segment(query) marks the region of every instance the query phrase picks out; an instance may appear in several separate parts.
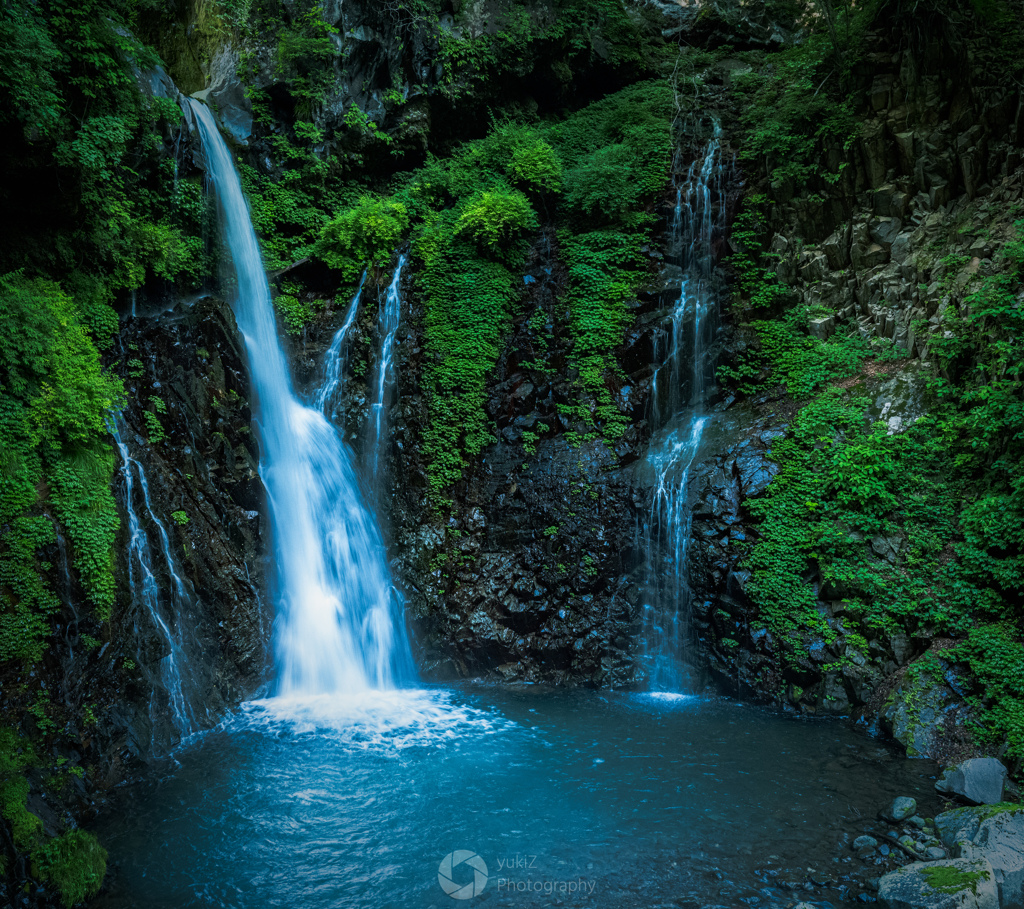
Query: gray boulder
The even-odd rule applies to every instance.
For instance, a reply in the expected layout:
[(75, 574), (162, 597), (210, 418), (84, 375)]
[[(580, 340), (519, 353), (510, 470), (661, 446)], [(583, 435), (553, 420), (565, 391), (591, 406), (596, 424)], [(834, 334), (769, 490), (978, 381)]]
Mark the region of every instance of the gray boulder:
[(935, 862), (914, 862), (880, 878), (879, 899), (889, 909), (999, 909), (998, 891), (991, 866), (984, 860), (955, 859)]
[(238, 75), (239, 60), (238, 51), (225, 44), (215, 53), (210, 66), (210, 83), (207, 88), (193, 94), (195, 98), (215, 107), (221, 124), (237, 143), (245, 145), (252, 132), (253, 117), (251, 105)]
[(1004, 909), (1024, 909), (1024, 808), (1009, 806), (1005, 808), (981, 807), (965, 808), (943, 813), (935, 819), (944, 844), (959, 858), (977, 861), (985, 861), (992, 867), (999, 894), (1000, 906)]
[(974, 758), (946, 770), (942, 779), (935, 784), (935, 788), (942, 793), (959, 796), (972, 803), (990, 805), (1002, 802), (1007, 775), (1006, 767), (995, 758)]

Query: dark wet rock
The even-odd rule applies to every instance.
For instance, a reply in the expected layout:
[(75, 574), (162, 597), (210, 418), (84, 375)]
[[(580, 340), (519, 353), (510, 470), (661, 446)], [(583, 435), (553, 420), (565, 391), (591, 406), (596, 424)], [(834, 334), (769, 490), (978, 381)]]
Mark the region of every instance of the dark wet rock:
[(975, 804), (995, 804), (1002, 801), (1007, 778), (1007, 768), (996, 758), (973, 758), (945, 771), (942, 780), (938, 781), (935, 787), (939, 792), (960, 797)]
[[(183, 301), (170, 311), (133, 319), (122, 330), (119, 342), (122, 354), (119, 364), (132, 405), (123, 413), (125, 443), (146, 472), (153, 509), (166, 528), (191, 598), (190, 614), (177, 619), (188, 622), (197, 642), (196, 673), (204, 687), (198, 697), (211, 724), (261, 684), (266, 674), (268, 621), (262, 579), (266, 576), (260, 531), (263, 488), (257, 472), (258, 450), (251, 431), (247, 373), (232, 312), (223, 302), (207, 296), (197, 301)], [(159, 687), (158, 662), (165, 656), (164, 645), (146, 615), (137, 612), (124, 579), (112, 625), (112, 636), (124, 654), (139, 663), (144, 676)], [(175, 735), (162, 709), (135, 712), (130, 699), (119, 707), (132, 729), (122, 732), (129, 749), (141, 758), (174, 744)], [(154, 416), (165, 438), (153, 437)], [(159, 576), (157, 581), (167, 590), (171, 579)], [(118, 574), (127, 579), (127, 565), (121, 562)], [(168, 570), (157, 559), (157, 571)]]
[(207, 87), (195, 93), (194, 97), (207, 103), (216, 110), (220, 123), (236, 142), (244, 145), (252, 134), (253, 120), (252, 108), (243, 83), (238, 75), (240, 64), (238, 51), (229, 45), (222, 45), (213, 56), (210, 63), (209, 83)]

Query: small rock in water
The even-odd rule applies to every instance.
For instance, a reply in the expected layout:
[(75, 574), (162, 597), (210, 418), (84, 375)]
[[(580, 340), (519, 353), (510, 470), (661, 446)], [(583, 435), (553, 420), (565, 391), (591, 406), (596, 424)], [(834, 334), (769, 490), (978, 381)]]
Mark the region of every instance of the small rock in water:
[(878, 842), (875, 838), (868, 835), (862, 835), (854, 840), (852, 846), (853, 850), (859, 850), (863, 848), (874, 848), (878, 846)]
[(926, 860), (932, 861), (944, 859), (947, 857), (945, 849), (933, 846), (928, 848), (925, 853)]
[(883, 819), (892, 823), (898, 823), (915, 814), (917, 808), (917, 804), (915, 799), (907, 797), (898, 797), (880, 814)]
[(926, 825), (926, 820), (918, 815), (913, 815), (907, 819), (906, 823), (918, 829), (923, 829)]

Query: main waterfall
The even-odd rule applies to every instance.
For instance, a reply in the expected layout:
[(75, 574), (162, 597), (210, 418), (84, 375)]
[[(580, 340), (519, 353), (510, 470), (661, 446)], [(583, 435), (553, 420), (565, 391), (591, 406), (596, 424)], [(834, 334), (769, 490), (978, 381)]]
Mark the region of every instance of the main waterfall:
[(238, 283), (231, 304), (245, 343), (256, 401), (254, 411), (261, 445), (260, 474), (266, 489), (274, 539), (277, 618), (275, 624), (276, 693), (283, 697), (335, 694), (398, 686), (412, 675), (412, 663), (398, 595), (392, 583), (379, 530), (361, 498), (349, 452), (322, 412), (302, 404), (295, 394), (277, 330), (270, 290), (244, 196), (228, 150), (207, 107), (189, 98), (207, 162), (207, 170), (221, 208), (224, 235)]

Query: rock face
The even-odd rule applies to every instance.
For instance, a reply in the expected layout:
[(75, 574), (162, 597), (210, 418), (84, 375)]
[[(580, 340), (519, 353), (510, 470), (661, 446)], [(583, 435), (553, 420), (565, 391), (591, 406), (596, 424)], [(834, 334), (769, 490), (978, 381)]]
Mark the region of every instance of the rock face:
[(978, 829), (969, 842), (958, 842), (959, 854), (968, 859), (984, 859), (990, 863), (998, 886), (1001, 909), (1021, 909), (1024, 905), (1024, 809), (1006, 810), (980, 820)]
[[(408, 595), (423, 671), (433, 677), (487, 676), (508, 681), (542, 681), (574, 685), (631, 685), (641, 680), (634, 656), (642, 603), (635, 573), (642, 560), (638, 530), (649, 505), (649, 494), (636, 487), (630, 465), (640, 455), (647, 430), (643, 417), (650, 385), (652, 328), (635, 330), (627, 340), (632, 366), (615, 398), (635, 422), (613, 451), (600, 439), (570, 445), (565, 434), (577, 428), (558, 409), (573, 400), (572, 382), (564, 371), (549, 376), (526, 367), (535, 338), (535, 330), (525, 318), (508, 338), (491, 381), (487, 409), (497, 431), (497, 441), (486, 449), (456, 486), (452, 513), (442, 520), (428, 505), (426, 466), (414, 441), (427, 418), (420, 380), (421, 358), (407, 350), (399, 371), (399, 396), (394, 411), (390, 475), (400, 478), (383, 504), (390, 519), (398, 575)], [(522, 313), (550, 313), (557, 301), (561, 267), (546, 236), (537, 243), (524, 283)], [(562, 327), (551, 336), (554, 361), (564, 360), (569, 338)], [(414, 292), (408, 295), (405, 318), (415, 327), (422, 317)], [(638, 316), (658, 310), (658, 297), (637, 303)]]
[[(858, 332), (864, 340), (887, 338), (911, 355), (910, 364), (864, 377), (864, 390), (873, 398), (865, 417), (884, 423), (889, 434), (901, 433), (925, 412), (928, 340), (965, 311), (958, 295), (976, 275), (992, 274), (994, 250), (1013, 233), (1012, 219), (1004, 213), (1024, 196), (1020, 148), (1024, 141), (1018, 111), (1024, 107), (1017, 87), (973, 94), (950, 75), (946, 47), (936, 35), (915, 49), (897, 48), (881, 32), (868, 39), (869, 64), (862, 73), (865, 104), (861, 134), (848, 153), (830, 156), (830, 170), (846, 165), (834, 186), (812, 192), (785, 182), (761, 186), (770, 197), (771, 251), (779, 256), (777, 274), (797, 303), (809, 309), (808, 334), (825, 339), (838, 330)], [(864, 646), (851, 643), (844, 632), (847, 592), (809, 564), (805, 578), (828, 633), (779, 642), (762, 626), (745, 590), (750, 580), (739, 552), (745, 541), (756, 539), (757, 525), (750, 517), (742, 476), (729, 451), (694, 468), (698, 499), (689, 571), (695, 590), (693, 626), (705, 661), (715, 678), (732, 692), (808, 714), (846, 716), (901, 743), (911, 754), (953, 763), (978, 753), (968, 729), (970, 712), (954, 669), (923, 628), (914, 634), (873, 632)], [(796, 405), (780, 391), (767, 390), (750, 402), (755, 414), (744, 435), (770, 473), (772, 434), (782, 434)], [(863, 540), (864, 561), (898, 566), (906, 556), (906, 541), (893, 534)], [(953, 237), (948, 229), (951, 217), (966, 226)]]
[(991, 866), (984, 860), (955, 859), (924, 863), (913, 863), (882, 877), (879, 888), (879, 900), (890, 909), (1000, 909), (998, 891)]
[[(889, 692), (878, 711), (881, 728), (904, 747), (910, 756), (944, 757), (957, 742), (969, 739), (965, 724), (970, 715), (969, 709), (953, 685), (957, 683), (953, 667), (937, 653), (930, 651), (909, 664), (905, 669), (894, 677)], [(872, 540), (872, 548), (893, 548), (891, 540)]]
[[(130, 320), (120, 333), (121, 369), (132, 405), (123, 415), (125, 443), (146, 474), (152, 512), (166, 528), (177, 566), (189, 591), (189, 614), (165, 617), (167, 622), (187, 622), (195, 642), (193, 659), (199, 722), (216, 723), (223, 711), (249, 694), (266, 678), (268, 618), (261, 583), (267, 575), (260, 535), (263, 491), (257, 472), (258, 453), (250, 429), (247, 375), (233, 317), (227, 305), (208, 296), (194, 303), (182, 301), (171, 312)], [(120, 562), (119, 607), (113, 619), (114, 636), (125, 656), (139, 664), (147, 709), (123, 715), (130, 716), (126, 745), (140, 759), (173, 745), (176, 735), (167, 710), (167, 692), (160, 690), (159, 664), (167, 647), (129, 590), (127, 562)], [(170, 590), (169, 568), (156, 552), (152, 560), (159, 588)], [(118, 491), (123, 508), (123, 481)]]
[(976, 804), (990, 805), (1002, 802), (1007, 776), (1007, 768), (995, 758), (975, 758), (966, 761), (945, 771), (943, 779), (936, 783), (936, 789), (940, 792), (961, 797)]

